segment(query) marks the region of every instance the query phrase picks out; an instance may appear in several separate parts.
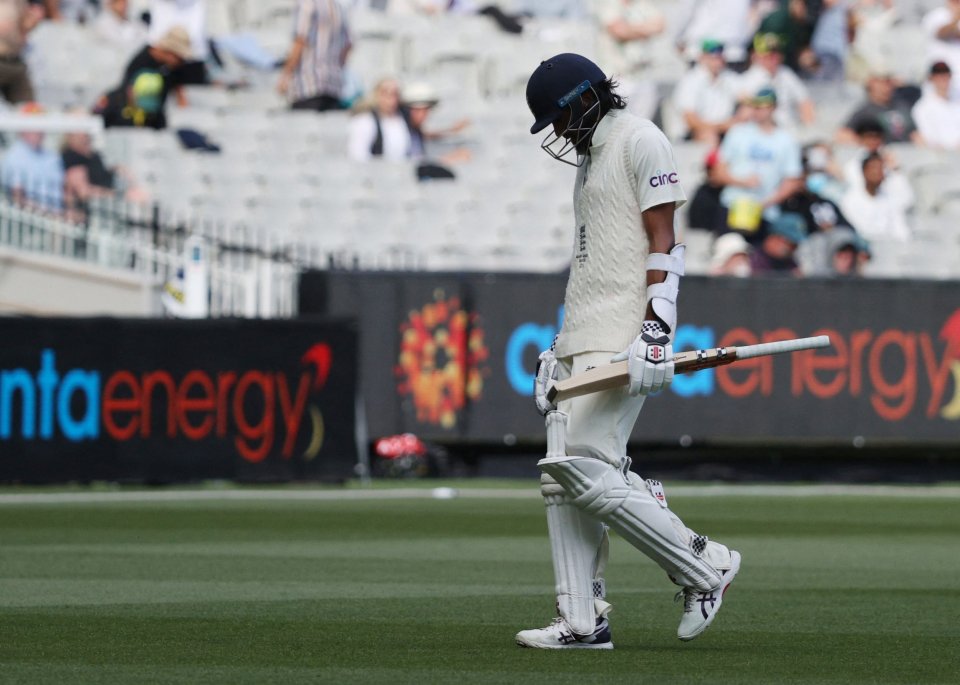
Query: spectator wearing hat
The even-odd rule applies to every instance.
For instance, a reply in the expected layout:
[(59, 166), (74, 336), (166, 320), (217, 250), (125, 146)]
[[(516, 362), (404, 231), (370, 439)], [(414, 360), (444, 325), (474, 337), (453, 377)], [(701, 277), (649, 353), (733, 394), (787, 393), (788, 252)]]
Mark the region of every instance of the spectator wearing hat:
[(885, 149), (886, 131), (878, 119), (865, 119), (857, 125), (855, 132), (856, 142), (860, 149), (860, 154), (852, 156), (843, 166), (843, 178), (848, 188), (862, 189), (864, 185), (862, 163), (870, 154), (877, 154), (883, 158), (885, 171), (883, 185), (884, 194), (893, 199), (906, 211), (914, 206), (916, 198), (915, 193), (908, 178), (899, 168), (899, 163), (895, 156)]
[[(406, 118), (411, 132), (412, 144), (411, 156), (417, 160), (426, 156), (426, 141), (436, 141), (446, 138), (462, 131), (470, 125), (470, 120), (466, 118), (459, 119), (449, 126), (444, 128), (427, 127), (427, 122), (433, 110), (439, 103), (439, 97), (433, 87), (424, 82), (414, 82), (402, 88), (401, 97), (401, 109), (406, 111)], [(469, 156), (465, 150), (453, 152), (446, 160), (451, 161), (462, 158), (465, 154)]]
[[(58, 213), (63, 209), (64, 170), (60, 155), (44, 146), (45, 134), (41, 131), (22, 131), (16, 138), (7, 150), (0, 164), (0, 176), (5, 194), (19, 204), (27, 205), (46, 211)], [(45, 109), (35, 103), (23, 103), (18, 109), (19, 114), (42, 115)]]
[(157, 129), (166, 129), (165, 107), (169, 93), (182, 85), (180, 67), (192, 59), (190, 38), (185, 28), (176, 25), (157, 40), (146, 46), (134, 56), (126, 68), (120, 86), (102, 97), (94, 110), (103, 116), (105, 127), (145, 127)]
[(757, 34), (776, 36), (786, 64), (793, 70), (800, 72), (806, 64), (804, 57), (809, 57), (809, 46), (816, 18), (816, 14), (807, 0), (777, 0), (777, 6), (763, 16), (757, 29)]
[(673, 105), (681, 112), (686, 128), (685, 138), (707, 143), (713, 146), (719, 145), (720, 139), (735, 122), (734, 115), (737, 104), (738, 76), (726, 68), (724, 57), (724, 45), (716, 40), (708, 39), (703, 42), (698, 62), (680, 80), (673, 95)]
[(355, 117), (351, 122), (348, 140), (348, 153), (353, 160), (362, 161), (378, 158), (396, 161), (408, 159), (420, 160), (426, 156), (426, 141), (439, 139), (459, 132), (469, 124), (468, 120), (460, 120), (447, 129), (427, 129), (426, 123), (433, 108), (439, 103), (439, 99), (432, 87), (424, 83), (414, 83), (405, 88), (402, 94), (398, 82), (391, 78), (383, 78), (375, 85), (373, 102), (361, 104)]
[(796, 255), (799, 245), (806, 239), (806, 224), (801, 216), (788, 212), (782, 214), (771, 222), (769, 231), (751, 255), (750, 262), (753, 275), (801, 276), (802, 274)]
[(752, 248), (739, 233), (727, 233), (716, 238), (712, 247), (709, 269), (709, 275), (716, 276), (748, 277), (752, 274), (751, 259)]
[(352, 44), (346, 16), (337, 0), (297, 0), (294, 14), (295, 20), (294, 39), (277, 84), (277, 91), (288, 98), (292, 109), (313, 110), (318, 112), (341, 109), (341, 94), (344, 82), (344, 69)]
[(916, 89), (905, 87), (899, 87), (891, 73), (885, 69), (876, 69), (869, 76), (866, 83), (866, 99), (851, 115), (843, 127), (837, 132), (836, 139), (838, 143), (849, 144), (855, 142), (855, 131), (859, 125), (869, 120), (877, 120), (883, 125), (885, 138), (887, 143), (908, 142), (920, 142), (911, 114), (911, 109), (916, 100)]
[(944, 61), (933, 63), (929, 72), (929, 83), (921, 98), (914, 106), (911, 113), (918, 130), (920, 142), (929, 147), (956, 151), (960, 146), (960, 101), (951, 99), (951, 69)]
[[(152, 43), (158, 41), (174, 27), (183, 27), (189, 36), (190, 56), (179, 69), (178, 79), (183, 84), (208, 84), (210, 80), (206, 65), (211, 53), (207, 25), (207, 0), (150, 0), (149, 7), (150, 19), (147, 42)], [(182, 90), (178, 89), (176, 94), (179, 104), (186, 105)]]
[(44, 19), (44, 9), (36, 5), (29, 4), (24, 0), (3, 0), (0, 4), (0, 91), (8, 102), (16, 104), (34, 100), (34, 92), (27, 65), (23, 58), (28, 34)]
[(757, 34), (754, 41), (750, 67), (740, 78), (739, 96), (746, 100), (763, 88), (771, 88), (775, 91), (779, 105), (777, 109), (777, 122), (780, 126), (795, 128), (800, 124), (809, 126), (814, 122), (816, 115), (815, 107), (806, 87), (794, 71), (784, 63), (782, 41), (775, 33)]
[(777, 94), (770, 88), (763, 88), (752, 99), (752, 121), (732, 126), (722, 142), (716, 172), (717, 181), (725, 186), (721, 194), (721, 201), (726, 210), (726, 229), (746, 233), (749, 241), (755, 244), (763, 239), (769, 224), (779, 216), (781, 203), (802, 188), (802, 172), (800, 148), (794, 135), (776, 123)]
[(755, 23), (752, 19), (752, 0), (699, 0), (686, 3), (685, 11), (678, 16), (676, 46), (688, 63), (694, 63), (699, 56), (703, 42), (708, 39), (720, 41), (724, 46), (724, 54), (728, 68), (740, 74), (749, 66), (747, 61), (748, 55), (747, 47), (755, 28)]
[(906, 211), (899, 199), (889, 193), (884, 186), (886, 171), (883, 157), (877, 153), (871, 153), (861, 163), (863, 182), (861, 186), (851, 186), (844, 195), (841, 204), (841, 209), (858, 233), (868, 240), (893, 240), (905, 242), (910, 239), (911, 232), (906, 219)]
[[(922, 19), (922, 24), (929, 38), (927, 58), (931, 62), (943, 61), (948, 64), (952, 72), (960, 70), (960, 0), (946, 0), (941, 7), (930, 10)], [(956, 98), (960, 97), (960, 84), (953, 83), (952, 88), (952, 97)]]

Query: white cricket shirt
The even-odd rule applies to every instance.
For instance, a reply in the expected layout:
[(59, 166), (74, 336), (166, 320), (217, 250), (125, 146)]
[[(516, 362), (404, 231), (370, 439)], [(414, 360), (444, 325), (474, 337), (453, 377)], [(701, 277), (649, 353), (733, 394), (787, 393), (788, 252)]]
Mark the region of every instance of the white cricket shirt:
[(671, 146), (665, 135), (650, 121), (621, 110), (612, 110), (603, 117), (594, 133), (587, 161), (578, 169), (574, 190), (575, 227), (573, 253), (565, 298), (564, 322), (557, 341), (556, 356), (565, 357), (589, 351), (619, 352), (629, 346), (640, 332), (646, 306), (646, 275), (645, 262), (649, 248), (641, 217), (642, 211), (673, 201), (678, 208), (686, 201)]

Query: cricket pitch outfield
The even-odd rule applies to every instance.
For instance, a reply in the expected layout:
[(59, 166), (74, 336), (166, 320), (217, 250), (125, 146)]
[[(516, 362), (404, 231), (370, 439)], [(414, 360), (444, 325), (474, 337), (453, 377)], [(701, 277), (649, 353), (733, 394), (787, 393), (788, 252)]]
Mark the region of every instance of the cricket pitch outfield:
[(674, 587), (652, 563), (614, 537), (607, 576), (615, 650), (611, 652), (541, 652), (516, 648), (512, 637), (518, 629), (545, 625), (553, 615), (552, 574), (543, 510), (535, 487), (463, 491), (461, 498), (437, 499), (427, 490), (257, 490), (73, 492), (0, 490), (0, 683), (260, 683), (623, 683), (765, 685), (957, 683), (960, 670), (957, 611), (960, 606), (960, 488), (801, 489), (699, 488), (666, 484), (672, 507), (693, 527), (742, 551), (743, 567), (714, 626), (696, 641), (683, 644), (674, 636), (681, 606), (673, 603)]

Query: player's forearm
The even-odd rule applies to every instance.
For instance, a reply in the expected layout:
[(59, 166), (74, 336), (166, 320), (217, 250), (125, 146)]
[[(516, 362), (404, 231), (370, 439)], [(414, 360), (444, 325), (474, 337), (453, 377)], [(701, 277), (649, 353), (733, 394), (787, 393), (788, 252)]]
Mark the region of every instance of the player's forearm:
[[(675, 244), (674, 223), (675, 203), (671, 202), (650, 208), (642, 213), (642, 225), (648, 241), (650, 253), (668, 254)], [(668, 272), (650, 269), (646, 271), (646, 286), (665, 282)], [(658, 318), (654, 312), (652, 301), (649, 301), (644, 317), (649, 320), (654, 320)]]
[(287, 76), (291, 76), (299, 65), (302, 57), (305, 41), (303, 37), (297, 37), (294, 42), (289, 53), (286, 61), (283, 67), (283, 74)]

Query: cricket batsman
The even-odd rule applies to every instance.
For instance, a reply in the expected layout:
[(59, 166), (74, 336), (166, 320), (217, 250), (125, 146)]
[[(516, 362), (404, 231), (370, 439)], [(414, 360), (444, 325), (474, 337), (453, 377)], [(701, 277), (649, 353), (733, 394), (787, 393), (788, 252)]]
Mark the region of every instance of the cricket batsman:
[[(669, 508), (661, 483), (632, 474), (626, 450), (628, 438), (647, 396), (669, 387), (674, 373), (672, 342), (676, 331), (678, 283), (684, 272), (684, 246), (675, 242), (674, 213), (685, 201), (671, 147), (665, 136), (651, 121), (629, 114), (615, 84), (592, 60), (566, 52), (540, 63), (528, 81), (525, 98), (534, 118), (531, 134), (552, 127), (540, 146), (555, 159), (577, 167), (574, 194), (575, 227), (574, 248), (564, 302), (564, 322), (552, 348), (540, 354), (535, 386), (536, 407), (546, 416), (547, 456), (539, 462), (555, 574), (558, 616), (547, 627), (520, 631), (515, 637), (519, 646), (549, 649), (613, 649), (604, 580), (608, 549), (608, 526), (658, 564), (678, 587), (684, 604), (677, 637), (689, 641), (704, 631), (717, 616), (724, 594), (740, 569), (741, 554), (686, 527)], [(545, 395), (553, 383), (594, 367), (627, 359), (630, 385), (551, 404)]]

